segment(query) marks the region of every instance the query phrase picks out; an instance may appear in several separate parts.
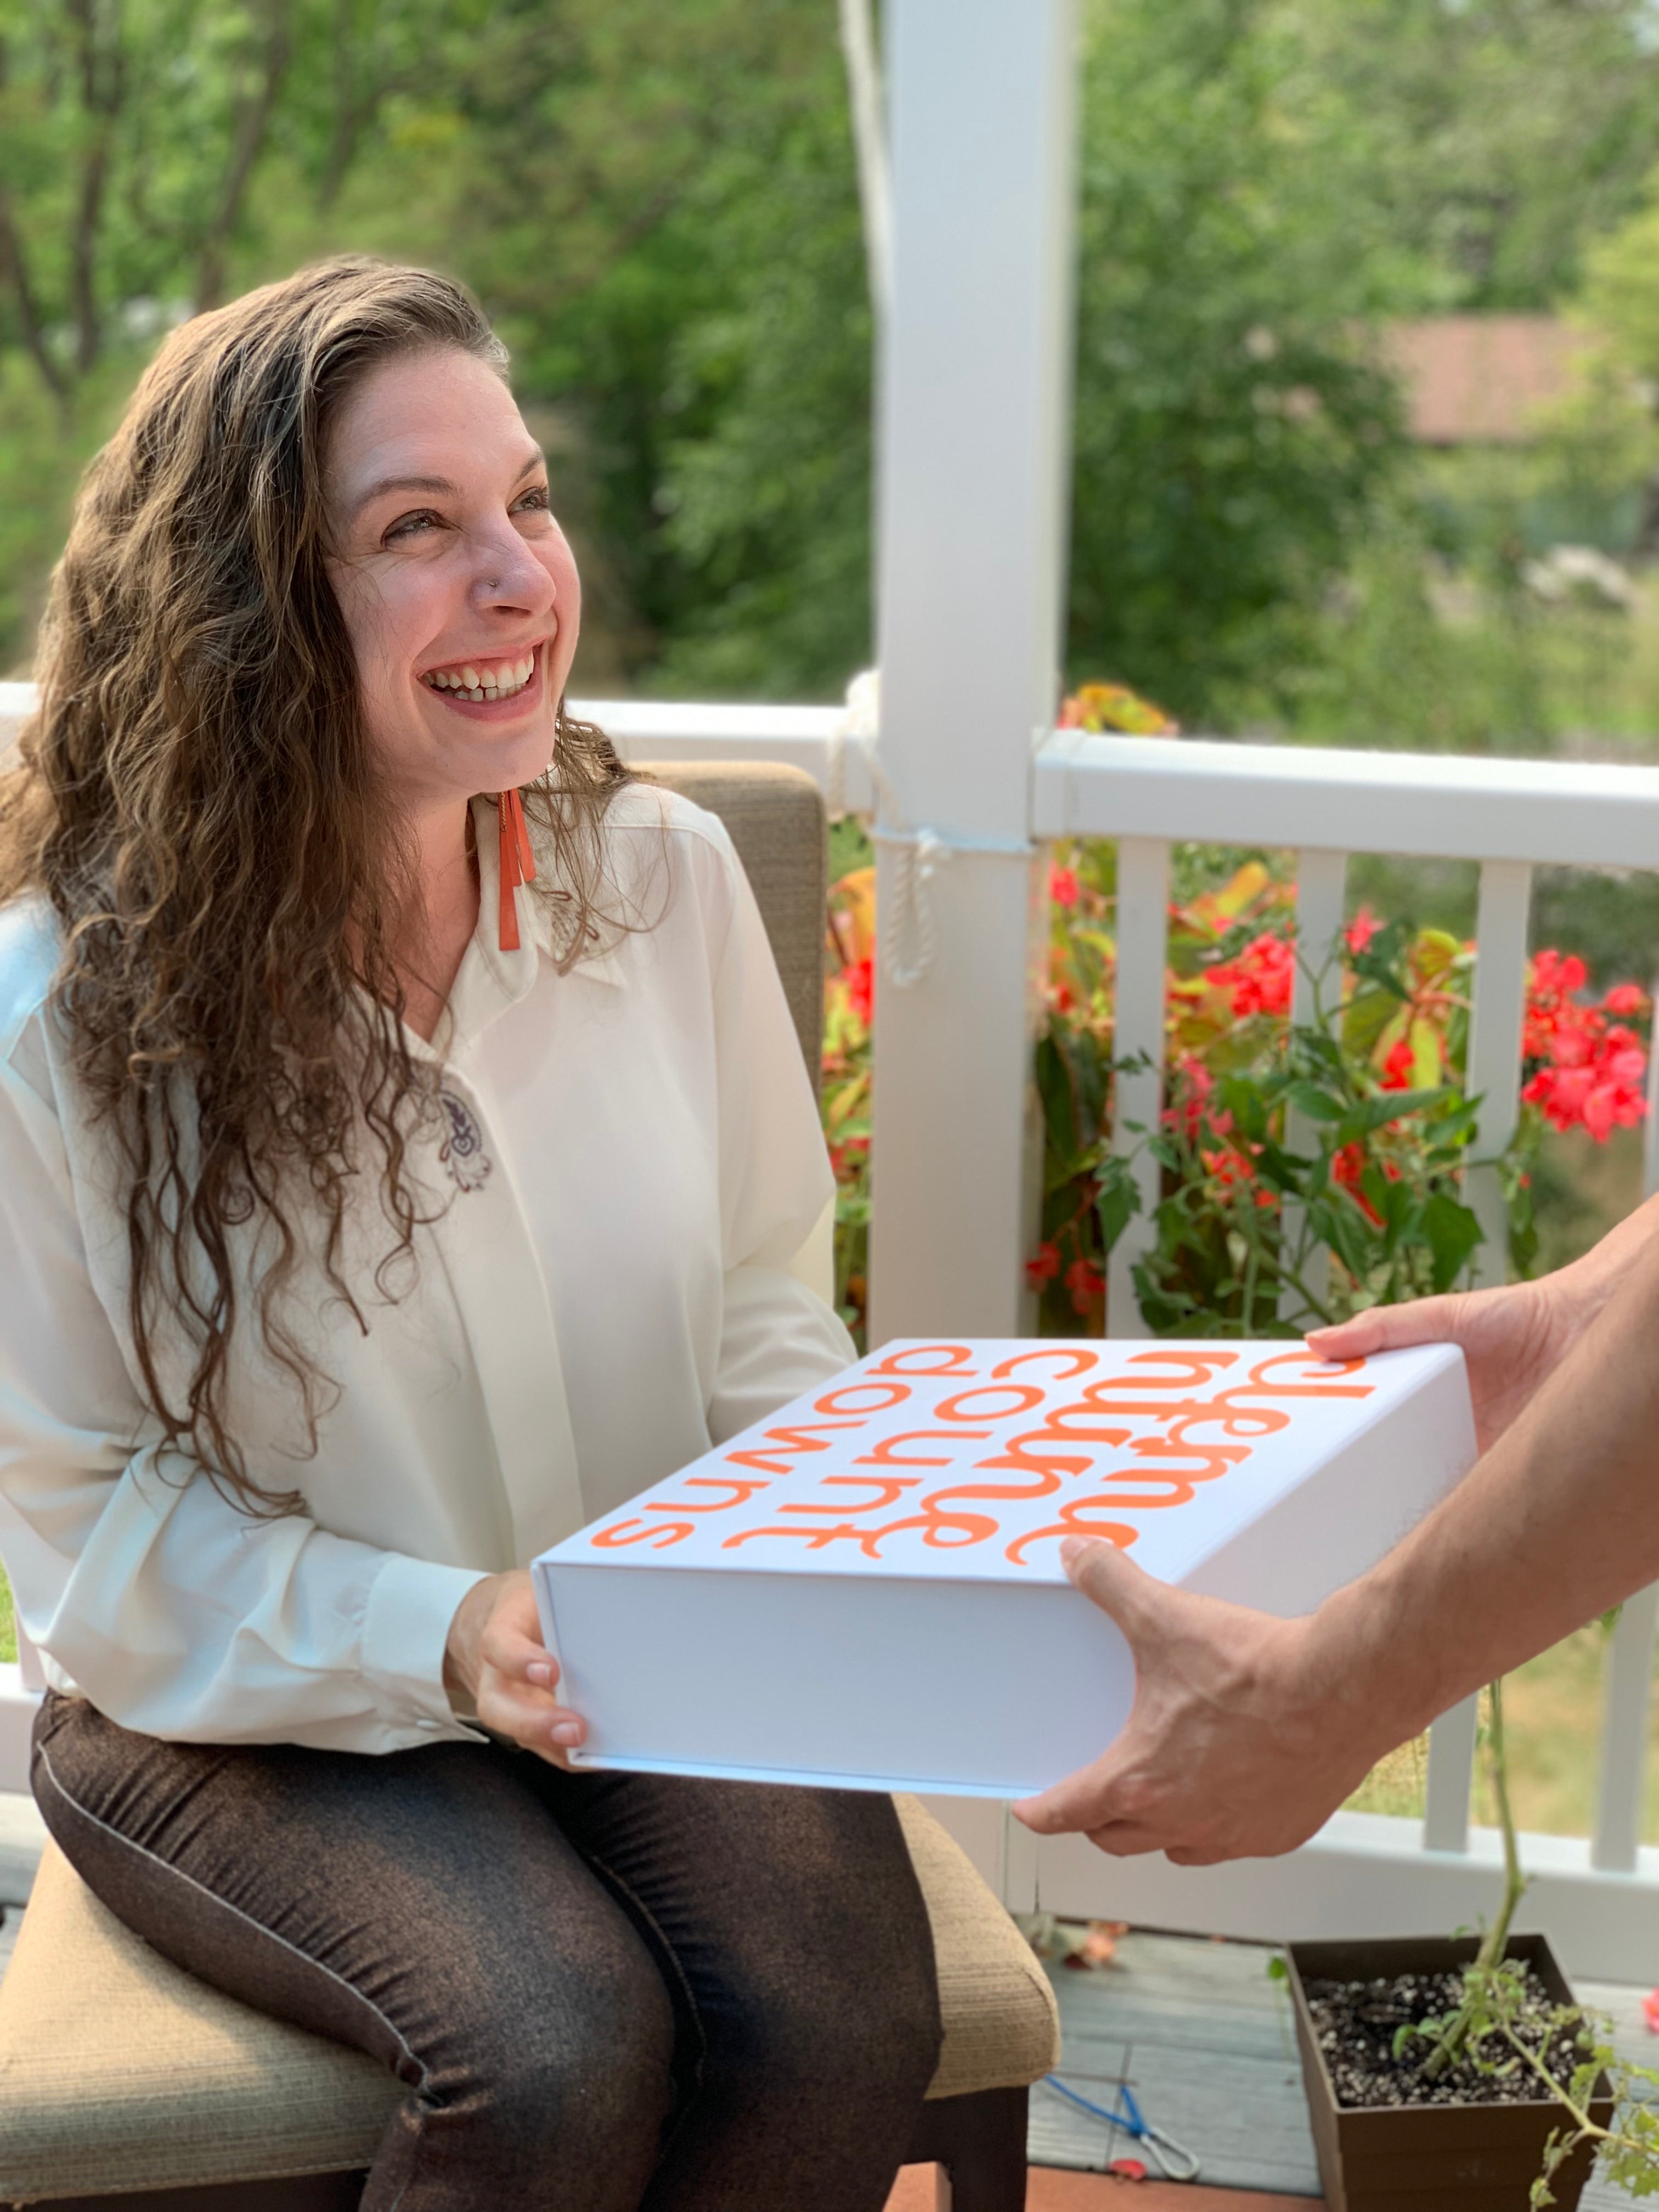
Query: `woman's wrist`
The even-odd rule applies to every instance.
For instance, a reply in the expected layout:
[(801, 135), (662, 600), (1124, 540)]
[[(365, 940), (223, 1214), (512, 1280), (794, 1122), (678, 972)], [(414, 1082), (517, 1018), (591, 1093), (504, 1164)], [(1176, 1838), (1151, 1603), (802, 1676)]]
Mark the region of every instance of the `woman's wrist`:
[(453, 1614), (447, 1637), (442, 1672), (443, 1683), (453, 1705), (474, 1712), (481, 1668), (481, 1647), (483, 1630), (495, 1603), (502, 1577), (493, 1574), (475, 1583), (465, 1594)]

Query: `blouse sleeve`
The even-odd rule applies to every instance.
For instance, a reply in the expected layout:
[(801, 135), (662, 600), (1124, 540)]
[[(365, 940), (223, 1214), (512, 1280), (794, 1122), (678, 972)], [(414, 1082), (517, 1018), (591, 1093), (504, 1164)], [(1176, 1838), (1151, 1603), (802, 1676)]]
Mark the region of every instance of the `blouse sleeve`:
[(720, 1443), (850, 1364), (857, 1352), (843, 1324), (824, 1301), (789, 1272), (793, 1261), (835, 1194), (826, 1147), (797, 1034), (753, 893), (723, 830), (719, 832), (720, 881), (708, 890), (727, 910), (713, 983), (719, 1086), (724, 1302), (719, 1358), (707, 1416), (712, 1440)]
[(281, 1742), (378, 1753), (474, 1733), (453, 1714), (441, 1678), (447, 1632), (456, 1606), (480, 1573), (411, 1558), (329, 1534), (302, 1516), (256, 1520), (228, 1502), (187, 1455), (159, 1442), (89, 1275), (66, 1151), (48, 1090), (25, 1079), (15, 1058), (0, 1057), (0, 1537), (20, 1618), (61, 1685), (67, 1679), (118, 1723), (163, 1738), (222, 1742)]

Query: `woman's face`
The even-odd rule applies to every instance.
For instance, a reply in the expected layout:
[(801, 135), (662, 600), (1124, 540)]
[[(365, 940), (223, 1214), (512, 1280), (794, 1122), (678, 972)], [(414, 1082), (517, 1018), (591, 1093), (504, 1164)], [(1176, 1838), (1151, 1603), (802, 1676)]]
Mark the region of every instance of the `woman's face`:
[(555, 717), (577, 644), (580, 590), (572, 553), (550, 510), (545, 464), (504, 383), (489, 367), (461, 351), (446, 349), (395, 359), (368, 374), (343, 403), (332, 431), (325, 481), (332, 549), (328, 568), (354, 647), (369, 734), (411, 816), (432, 814), (479, 793), (524, 785), (547, 769), (555, 745)]

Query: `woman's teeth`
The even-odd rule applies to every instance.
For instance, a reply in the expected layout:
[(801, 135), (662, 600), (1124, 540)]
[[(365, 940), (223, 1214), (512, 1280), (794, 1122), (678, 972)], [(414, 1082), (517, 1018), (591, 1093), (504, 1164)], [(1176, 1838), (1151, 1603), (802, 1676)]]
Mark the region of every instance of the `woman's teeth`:
[(447, 690), (475, 702), (507, 698), (525, 688), (535, 671), (535, 655), (533, 652), (518, 660), (496, 664), (467, 663), (427, 672), (423, 679), (432, 688)]

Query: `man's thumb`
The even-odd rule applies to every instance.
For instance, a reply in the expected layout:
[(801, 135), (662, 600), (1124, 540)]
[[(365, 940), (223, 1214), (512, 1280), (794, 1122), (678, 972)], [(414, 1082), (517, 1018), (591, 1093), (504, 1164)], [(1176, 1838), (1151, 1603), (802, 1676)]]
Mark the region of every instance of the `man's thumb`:
[(1076, 1588), (1115, 1622), (1133, 1644), (1145, 1619), (1148, 1593), (1157, 1586), (1153, 1579), (1132, 1562), (1117, 1545), (1102, 1539), (1070, 1536), (1062, 1540), (1059, 1553), (1066, 1572)]

